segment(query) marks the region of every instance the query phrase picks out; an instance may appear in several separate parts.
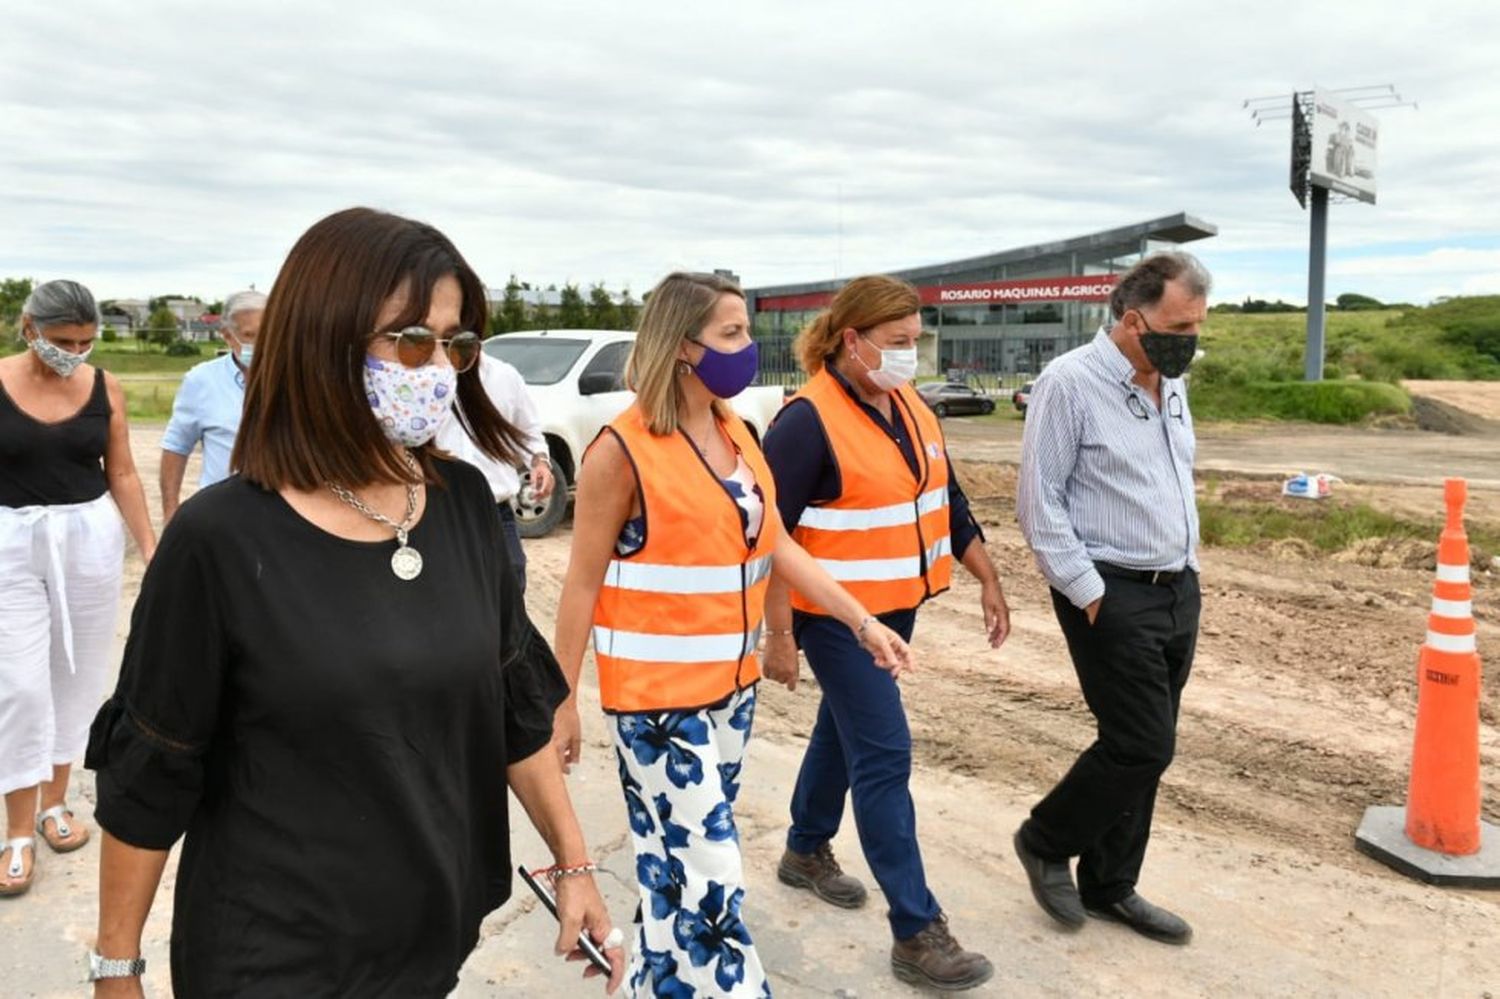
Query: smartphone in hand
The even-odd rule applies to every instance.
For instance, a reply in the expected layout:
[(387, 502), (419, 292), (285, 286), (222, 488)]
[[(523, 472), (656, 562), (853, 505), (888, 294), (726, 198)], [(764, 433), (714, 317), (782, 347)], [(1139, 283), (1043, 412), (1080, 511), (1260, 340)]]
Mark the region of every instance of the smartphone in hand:
[[(559, 918), (555, 898), (550, 888), (536, 877), (523, 866), (518, 866), (518, 872), (525, 883), (536, 895), (545, 907), (555, 918)], [(585, 928), (578, 936), (578, 946), (593, 966), (606, 975), (611, 974), (613, 969), (609, 960), (590, 937), (588, 932)]]

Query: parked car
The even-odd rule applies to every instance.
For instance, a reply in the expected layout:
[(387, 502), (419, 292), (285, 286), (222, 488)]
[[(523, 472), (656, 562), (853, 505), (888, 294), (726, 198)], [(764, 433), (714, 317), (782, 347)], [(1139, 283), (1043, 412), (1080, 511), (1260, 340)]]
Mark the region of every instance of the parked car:
[(1029, 398), (1034, 386), (1034, 382), (1028, 381), (1012, 394), (1012, 402), (1016, 410), (1024, 416), (1027, 410), (1029, 403)]
[(955, 382), (934, 382), (917, 386), (917, 391), (940, 419), (950, 415), (987, 414), (995, 410), (994, 400), (967, 385)]
[[(634, 394), (625, 388), (624, 370), (634, 339), (633, 331), (549, 330), (491, 336), (484, 342), (484, 351), (514, 366), (522, 376), (542, 416), (542, 431), (547, 441), (557, 486), (547, 501), (539, 501), (531, 490), (529, 473), (522, 475), (521, 490), (513, 502), (520, 534), (528, 539), (545, 536), (564, 519), (583, 453), (602, 428), (633, 402)], [(759, 440), (785, 400), (782, 387), (749, 387), (730, 403)]]

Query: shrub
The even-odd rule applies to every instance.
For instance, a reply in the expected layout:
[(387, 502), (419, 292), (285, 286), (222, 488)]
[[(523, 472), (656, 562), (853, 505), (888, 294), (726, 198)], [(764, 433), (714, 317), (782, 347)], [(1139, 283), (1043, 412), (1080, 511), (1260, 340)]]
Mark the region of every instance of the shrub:
[(1222, 382), (1203, 385), (1194, 379), (1191, 403), (1195, 418), (1206, 420), (1222, 419), (1233, 420), (1266, 419), (1291, 420), (1330, 424), (1350, 424), (1377, 415), (1401, 415), (1410, 412), (1411, 400), (1401, 388), (1386, 383), (1361, 381), (1283, 382), (1260, 382), (1237, 384)]
[(194, 357), (202, 355), (199, 346), (192, 342), (178, 339), (173, 341), (166, 346), (165, 352), (167, 356), (176, 357)]

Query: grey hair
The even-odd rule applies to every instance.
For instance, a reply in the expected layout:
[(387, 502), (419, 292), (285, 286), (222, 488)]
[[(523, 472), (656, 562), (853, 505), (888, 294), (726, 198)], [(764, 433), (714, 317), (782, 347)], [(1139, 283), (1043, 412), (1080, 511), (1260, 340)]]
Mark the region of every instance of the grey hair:
[(1168, 282), (1181, 281), (1192, 298), (1206, 298), (1212, 286), (1212, 277), (1200, 261), (1190, 253), (1178, 250), (1153, 253), (1137, 263), (1122, 276), (1110, 295), (1109, 303), (1113, 319), (1120, 320), (1128, 310), (1153, 306), (1160, 302)]
[(21, 307), (23, 320), (29, 318), (34, 328), (39, 332), (52, 327), (66, 325), (97, 326), (99, 322), (99, 311), (93, 295), (84, 285), (72, 280), (60, 279), (43, 283), (34, 288)]
[(234, 316), (241, 312), (264, 310), (267, 302), (267, 294), (253, 289), (235, 292), (226, 298), (223, 314), (223, 321), (232, 327), (235, 325)]

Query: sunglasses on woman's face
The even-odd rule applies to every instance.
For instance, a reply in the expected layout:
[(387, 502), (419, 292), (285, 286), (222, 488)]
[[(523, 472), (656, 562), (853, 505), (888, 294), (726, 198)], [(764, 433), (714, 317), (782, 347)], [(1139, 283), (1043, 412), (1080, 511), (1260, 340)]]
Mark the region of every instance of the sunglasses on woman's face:
[(441, 348), (446, 354), (454, 369), (461, 373), (474, 366), (481, 352), (481, 341), (478, 335), (468, 331), (456, 333), (448, 337), (439, 337), (433, 330), (420, 326), (410, 326), (397, 331), (381, 332), (378, 336), (394, 341), (398, 360), (406, 367), (420, 367), (430, 363), (436, 349)]

